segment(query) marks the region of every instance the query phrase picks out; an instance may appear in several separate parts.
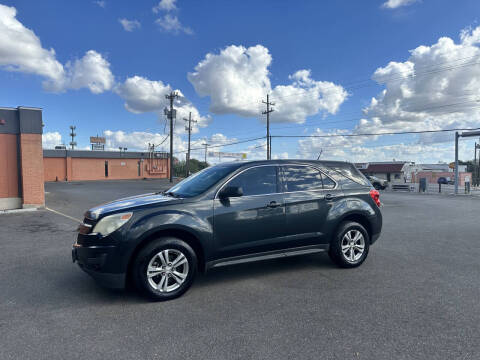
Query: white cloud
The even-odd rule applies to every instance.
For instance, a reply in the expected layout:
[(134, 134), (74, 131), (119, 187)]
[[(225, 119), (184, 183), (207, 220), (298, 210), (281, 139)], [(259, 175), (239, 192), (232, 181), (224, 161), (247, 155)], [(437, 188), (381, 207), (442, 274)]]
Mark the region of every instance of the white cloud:
[(156, 14), (160, 12), (166, 12), (163, 16), (155, 20), (155, 22), (163, 31), (178, 34), (182, 32), (188, 35), (192, 35), (193, 31), (190, 27), (182, 25), (177, 15), (172, 15), (171, 12), (178, 10), (176, 4), (176, 0), (161, 0), (156, 6), (151, 9)]
[(93, 1), (93, 3), (102, 8), (105, 8), (106, 6), (106, 1), (102, 0), (95, 0), (97, 1)]
[(183, 26), (176, 15), (166, 14), (162, 17), (157, 19), (155, 22), (163, 31), (170, 32), (176, 34), (183, 32), (186, 34), (191, 35), (193, 34), (193, 30), (189, 27), (187, 27)]
[(177, 9), (176, 4), (176, 0), (161, 0), (156, 6), (152, 8), (152, 10), (154, 13), (158, 13), (160, 11), (172, 11)]
[(88, 50), (84, 57), (76, 60), (72, 63), (70, 62), (66, 64), (67, 72), (67, 78), (65, 84), (65, 88), (77, 89), (84, 88), (88, 88), (92, 93), (97, 94), (111, 89), (114, 84), (114, 77), (111, 71), (109, 62), (102, 57), (102, 55), (93, 50)]
[(65, 75), (63, 65), (56, 60), (55, 52), (52, 48), (48, 50), (42, 47), (40, 40), (33, 31), (27, 28), (16, 19), (16, 8), (5, 6), (0, 4), (0, 68), (9, 71), (14, 71), (39, 75), (54, 83), (62, 82)]
[(141, 25), (139, 21), (134, 19), (135, 20), (129, 20), (125, 18), (120, 18), (122, 19), (118, 19), (119, 23), (121, 24), (125, 31), (130, 32), (131, 32), (141, 27)]
[[(477, 127), (480, 114), (479, 102), (480, 98), (480, 65), (478, 61), (480, 54), (479, 42), (480, 36), (480, 27), (462, 31), (459, 44), (447, 37), (442, 37), (434, 44), (430, 46), (420, 46), (411, 51), (408, 59), (404, 62), (390, 62), (387, 66), (377, 69), (373, 75), (373, 80), (386, 88), (378, 96), (373, 98), (369, 106), (364, 110), (365, 118), (360, 121), (356, 128), (356, 132), (398, 131), (435, 130), (439, 129), (463, 127)], [(446, 136), (442, 135), (426, 135), (421, 137), (431, 143), (435, 137), (439, 141)]]
[(383, 9), (384, 8), (391, 9), (395, 9), (400, 7), (407, 6), (419, 1), (420, 0), (389, 0), (382, 4)]
[[(385, 87), (380, 94), (372, 99), (369, 106), (364, 109), (365, 118), (360, 120), (353, 130), (338, 130), (328, 133), (317, 128), (312, 135), (326, 135), (330, 134), (396, 132), (446, 129), (451, 128), (477, 128), (480, 115), (480, 65), (477, 61), (480, 57), (480, 27), (473, 29), (466, 29), (461, 32), (459, 44), (444, 36), (431, 46), (420, 46), (411, 51), (408, 59), (403, 62), (391, 62), (375, 71), (372, 79)], [(356, 161), (389, 161), (393, 159), (422, 162), (452, 161), (454, 153), (454, 132), (443, 132), (399, 137), (388, 136), (307, 138), (299, 140), (299, 157), (316, 158), (323, 148), (322, 158)], [(460, 158), (469, 160), (472, 156), (471, 147), (460, 143)], [(401, 142), (398, 144), (384, 145), (394, 141)]]
[(64, 142), (62, 142), (62, 138), (59, 132), (49, 132), (42, 134), (42, 144), (43, 148), (48, 149), (54, 149), (56, 145), (60, 145)]
[(231, 45), (221, 50), (219, 54), (208, 53), (202, 61), (195, 66), (195, 71), (187, 75), (199, 96), (209, 96), (211, 100), (210, 111), (219, 114), (231, 113), (246, 117), (254, 117), (259, 116), (261, 112), (260, 99), (265, 98), (267, 93), (271, 93), (271, 100), (275, 102), (275, 111), (271, 117), (271, 122), (290, 122), (303, 123), (307, 117), (321, 112), (334, 114), (338, 111), (339, 107), (346, 99), (348, 94), (341, 86), (328, 82), (312, 80), (310, 70), (301, 70), (290, 76), (291, 84), (271, 87), (269, 67), (273, 59), (266, 47), (258, 45), (247, 48), (240, 46)]
[(0, 5), (0, 69), (38, 75), (46, 79), (43, 83), (44, 88), (50, 91), (60, 92), (69, 89), (89, 88), (94, 93), (100, 93), (111, 88), (114, 81), (113, 76), (109, 68), (110, 64), (98, 53), (93, 50), (87, 51), (83, 58), (68, 63), (64, 66), (57, 60), (54, 49), (48, 50), (42, 47), (40, 40), (33, 31), (27, 28), (16, 19), (16, 8)]
[[(169, 85), (165, 84), (161, 81), (154, 81), (138, 76), (134, 76), (126, 79), (124, 83), (120, 84), (116, 87), (115, 91), (121, 98), (125, 100), (125, 108), (129, 111), (135, 113), (153, 112), (157, 113), (160, 119), (164, 120), (164, 108), (169, 106), (169, 100), (165, 97), (172, 92), (173, 88)], [(177, 111), (176, 119), (179, 124), (175, 130), (180, 133), (185, 132), (182, 118), (188, 118), (190, 111), (192, 114), (192, 118), (198, 121), (193, 128), (193, 133), (198, 132), (198, 127), (205, 127), (211, 121), (210, 117), (202, 116), (193, 104), (184, 97), (181, 91), (175, 90), (179, 97), (175, 99), (174, 106)]]

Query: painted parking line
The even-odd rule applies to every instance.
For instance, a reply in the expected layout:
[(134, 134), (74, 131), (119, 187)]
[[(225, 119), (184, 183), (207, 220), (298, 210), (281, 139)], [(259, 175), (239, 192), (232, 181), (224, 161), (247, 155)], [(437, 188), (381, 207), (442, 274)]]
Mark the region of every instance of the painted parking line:
[(46, 207), (45, 208), (45, 209), (54, 213), (65, 217), (76, 222), (81, 223), (84, 221), (78, 219), (65, 214), (50, 208)]

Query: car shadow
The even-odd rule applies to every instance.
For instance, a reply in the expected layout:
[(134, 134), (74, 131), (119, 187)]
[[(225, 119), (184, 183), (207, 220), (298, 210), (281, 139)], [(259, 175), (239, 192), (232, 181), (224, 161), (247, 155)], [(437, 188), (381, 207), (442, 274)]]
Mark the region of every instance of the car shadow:
[(337, 268), (331, 261), (326, 253), (315, 254), (296, 256), (287, 256), (279, 258), (259, 261), (239, 264), (226, 266), (210, 269), (207, 273), (199, 275), (196, 280), (194, 286), (205, 287), (212, 286), (226, 282), (241, 281), (239, 280), (255, 277), (259, 278), (282, 273), (293, 273), (297, 271), (325, 269)]
[[(195, 291), (196, 287), (203, 288), (214, 287), (224, 283), (240, 281), (244, 279), (255, 278), (264, 278), (273, 275), (292, 273), (304, 270), (332, 269), (337, 268), (331, 261), (326, 253), (313, 254), (298, 256), (291, 256), (240, 264), (225, 266), (211, 269), (206, 273), (199, 273), (192, 287), (188, 292)], [(77, 271), (67, 272), (61, 272), (61, 276), (56, 278), (54, 287), (58, 289), (62, 289), (63, 294), (61, 296), (71, 304), (113, 304), (117, 303), (130, 304), (141, 304), (152, 302), (144, 297), (130, 283), (125, 289), (117, 290), (107, 288), (102, 286), (87, 274), (74, 269)], [(75, 284), (74, 288), (70, 284)]]

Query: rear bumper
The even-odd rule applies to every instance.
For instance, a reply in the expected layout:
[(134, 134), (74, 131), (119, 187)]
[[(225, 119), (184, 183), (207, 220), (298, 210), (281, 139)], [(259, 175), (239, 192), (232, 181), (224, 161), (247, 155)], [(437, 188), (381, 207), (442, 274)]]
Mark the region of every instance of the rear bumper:
[(80, 268), (94, 278), (100, 284), (105, 287), (113, 289), (121, 289), (125, 288), (126, 273), (114, 273), (108, 272), (108, 263), (116, 249), (114, 246), (99, 246), (85, 247), (75, 244), (72, 249), (72, 261), (77, 263)]

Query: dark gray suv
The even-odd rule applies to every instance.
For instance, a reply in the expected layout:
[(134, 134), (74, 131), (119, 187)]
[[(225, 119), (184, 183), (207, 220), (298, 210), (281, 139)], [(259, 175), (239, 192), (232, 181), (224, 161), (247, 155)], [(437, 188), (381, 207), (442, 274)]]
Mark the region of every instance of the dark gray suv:
[(191, 285), (197, 272), (220, 266), (287, 255), (298, 255), (322, 251), (327, 251), (333, 261), (341, 267), (352, 268), (360, 265), (366, 258), (370, 247), (379, 237), (382, 225), (379, 194), (362, 174), (350, 163), (325, 161), (278, 160), (225, 163), (207, 168), (182, 181), (165, 192), (148, 194), (122, 199), (93, 208), (86, 212), (84, 223), (79, 227), (77, 240), (72, 249), (73, 260), (84, 270), (106, 286), (119, 288), (131, 281), (145, 294), (156, 300), (168, 300), (182, 295)]

